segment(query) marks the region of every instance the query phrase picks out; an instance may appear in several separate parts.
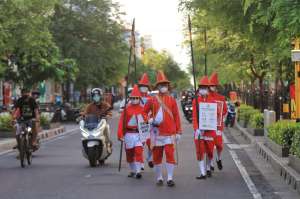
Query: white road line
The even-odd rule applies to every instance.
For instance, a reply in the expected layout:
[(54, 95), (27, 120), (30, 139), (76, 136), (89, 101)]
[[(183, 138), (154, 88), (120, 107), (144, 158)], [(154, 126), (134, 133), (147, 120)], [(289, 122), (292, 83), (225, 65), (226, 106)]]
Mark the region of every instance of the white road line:
[(223, 131), (222, 136), (223, 134), (223, 140), (224, 144), (226, 144), (230, 143), (227, 137)]
[(230, 153), (235, 163), (239, 170), (251, 193), (254, 199), (262, 199), (262, 197), (260, 193), (258, 191), (255, 185), (251, 179), (245, 168), (242, 164), (237, 155), (235, 151), (229, 150)]
[(243, 144), (227, 144), (227, 146), (231, 149), (240, 149), (247, 148), (251, 145)]

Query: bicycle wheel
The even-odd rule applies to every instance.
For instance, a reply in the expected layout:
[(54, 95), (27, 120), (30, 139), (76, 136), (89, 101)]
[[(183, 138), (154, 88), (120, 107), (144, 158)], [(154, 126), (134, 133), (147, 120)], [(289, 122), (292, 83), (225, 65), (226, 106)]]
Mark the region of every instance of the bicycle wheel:
[(26, 156), (28, 165), (31, 165), (32, 161), (32, 140), (31, 135), (28, 135), (26, 147)]
[(24, 136), (22, 135), (21, 134), (18, 138), (18, 143), (19, 155), (21, 167), (24, 168), (25, 166), (25, 161), (24, 163), (26, 152), (26, 140)]

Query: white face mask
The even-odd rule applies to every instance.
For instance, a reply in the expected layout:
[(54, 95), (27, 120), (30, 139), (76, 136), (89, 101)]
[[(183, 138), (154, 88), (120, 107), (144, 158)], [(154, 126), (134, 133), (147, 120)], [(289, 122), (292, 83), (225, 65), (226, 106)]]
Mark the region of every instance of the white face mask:
[(203, 96), (204, 96), (208, 94), (208, 90), (206, 89), (199, 89), (199, 94)]
[(213, 87), (210, 87), (210, 89), (212, 92), (216, 92), (216, 90), (217, 90), (215, 86), (211, 86)]
[(163, 87), (159, 87), (159, 91), (162, 93), (164, 93), (168, 92), (168, 87), (166, 86), (161, 86)]
[(131, 99), (131, 104), (135, 105), (140, 103), (140, 100), (138, 99), (133, 99), (132, 101)]
[(139, 91), (140, 89), (140, 92), (145, 93), (149, 92), (148, 91), (148, 87), (140, 87)]

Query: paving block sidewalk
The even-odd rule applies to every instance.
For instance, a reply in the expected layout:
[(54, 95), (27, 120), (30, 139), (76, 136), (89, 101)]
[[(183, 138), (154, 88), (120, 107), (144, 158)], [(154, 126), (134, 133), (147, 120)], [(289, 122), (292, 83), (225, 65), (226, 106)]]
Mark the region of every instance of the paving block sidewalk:
[[(39, 133), (39, 138), (42, 140), (57, 136), (58, 135), (64, 133), (65, 131), (66, 130), (64, 126), (62, 126), (60, 127), (48, 130), (43, 130), (43, 131)], [(7, 151), (13, 150), (12, 149), (16, 144), (16, 140), (13, 138), (2, 138), (4, 139), (0, 139), (0, 153)]]
[(292, 186), (292, 188), (297, 190), (300, 195), (300, 174), (290, 167), (288, 158), (283, 158), (278, 156), (274, 153), (266, 146), (265, 145), (265, 138), (263, 137), (256, 137), (251, 135), (247, 130), (247, 129), (243, 128), (237, 123), (236, 122), (235, 128), (242, 133), (243, 137), (248, 140), (253, 144), (255, 145), (256, 150), (265, 160), (266, 161), (271, 164), (273, 168), (282, 178), (288, 185)]

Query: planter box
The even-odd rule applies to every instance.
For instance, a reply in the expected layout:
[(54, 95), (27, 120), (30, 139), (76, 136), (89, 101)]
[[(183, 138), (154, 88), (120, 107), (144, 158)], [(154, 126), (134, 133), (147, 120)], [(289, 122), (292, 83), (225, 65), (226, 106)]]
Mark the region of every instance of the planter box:
[(0, 131), (0, 138), (15, 138), (15, 134), (13, 129), (12, 131)]
[(54, 129), (59, 127), (62, 125), (59, 123), (51, 123), (48, 125), (43, 126), (41, 127), (45, 130)]
[(288, 147), (283, 147), (279, 145), (269, 138), (267, 136), (265, 145), (273, 152), (278, 156), (281, 157), (287, 157), (289, 156), (289, 152), (290, 148)]
[(240, 120), (239, 119), (239, 123), (241, 127), (246, 128), (247, 128), (249, 122), (248, 121)]
[(289, 158), (289, 165), (300, 174), (300, 158), (298, 158), (298, 157), (294, 155), (290, 155)]
[(257, 128), (253, 128), (249, 127), (247, 129), (250, 134), (254, 136), (264, 136), (264, 129)]

